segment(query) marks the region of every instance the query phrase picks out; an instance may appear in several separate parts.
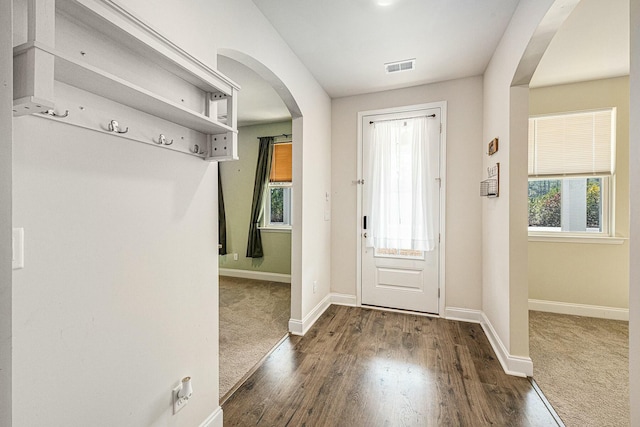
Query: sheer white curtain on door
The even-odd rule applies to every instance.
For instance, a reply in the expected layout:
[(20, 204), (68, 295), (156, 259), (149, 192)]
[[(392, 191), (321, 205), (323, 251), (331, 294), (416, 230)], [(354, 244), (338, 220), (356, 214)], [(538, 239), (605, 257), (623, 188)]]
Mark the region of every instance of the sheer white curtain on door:
[(427, 128), (436, 122), (425, 117), (404, 119), (378, 122), (372, 125), (372, 142), (369, 153), (369, 175), (366, 187), (369, 217), (366, 243), (368, 247), (430, 251), (435, 248), (434, 215), (433, 210), (438, 208), (435, 192), (432, 185), (437, 176), (437, 168), (438, 160), (432, 151)]

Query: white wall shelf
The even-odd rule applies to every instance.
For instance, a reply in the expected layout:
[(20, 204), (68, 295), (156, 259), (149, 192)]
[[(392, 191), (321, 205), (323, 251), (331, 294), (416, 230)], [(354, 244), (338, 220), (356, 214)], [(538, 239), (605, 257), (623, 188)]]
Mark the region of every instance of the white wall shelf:
[[(55, 2), (51, 0), (24, 0), (27, 19), (24, 30), (26, 42), (14, 47), (14, 112), (15, 116), (38, 113), (69, 102), (56, 95), (54, 82), (61, 82), (118, 104), (108, 103), (110, 113), (102, 119), (105, 123), (122, 115), (116, 104), (131, 108), (126, 118), (135, 123), (136, 111), (162, 119), (159, 125), (166, 121), (202, 134), (197, 155), (209, 161), (237, 160), (237, 95), (239, 87), (225, 76), (210, 68), (173, 44), (139, 19), (109, 0), (72, 0)], [(184, 147), (160, 145), (150, 140), (141, 140), (152, 145), (184, 152)], [(224, 103), (225, 119), (218, 118), (218, 103)], [(144, 129), (147, 134), (162, 134), (160, 127), (156, 130)], [(72, 111), (68, 123), (75, 124)], [(56, 39), (63, 41), (56, 45)]]
[(71, 59), (62, 54), (55, 54), (55, 79), (68, 84), (122, 104), (198, 131), (207, 134), (220, 134), (228, 132), (234, 132), (232, 128), (213, 119), (197, 113), (140, 87), (85, 63)]

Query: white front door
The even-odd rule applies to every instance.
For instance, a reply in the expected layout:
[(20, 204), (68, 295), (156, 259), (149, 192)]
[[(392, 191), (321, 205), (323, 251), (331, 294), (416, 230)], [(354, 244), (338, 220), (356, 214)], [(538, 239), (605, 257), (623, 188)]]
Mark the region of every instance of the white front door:
[(362, 194), (361, 273), (361, 304), (438, 314), (439, 310), (440, 204), (440, 165), (441, 107), (406, 112), (362, 116), (362, 177), (364, 181)]

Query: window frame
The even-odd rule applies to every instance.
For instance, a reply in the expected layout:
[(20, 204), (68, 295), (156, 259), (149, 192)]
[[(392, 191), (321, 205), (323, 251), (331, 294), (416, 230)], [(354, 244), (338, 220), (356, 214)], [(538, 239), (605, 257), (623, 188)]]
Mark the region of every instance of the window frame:
[[(293, 187), (292, 182), (268, 182), (265, 189), (264, 202), (263, 219), (261, 228), (267, 230), (278, 230), (282, 231), (287, 230), (291, 230), (293, 224), (292, 217), (293, 193)], [(283, 200), (285, 204), (284, 213), (285, 218), (288, 217), (290, 223), (272, 223), (270, 215), (271, 211), (271, 188), (289, 188), (289, 201)], [(288, 202), (288, 211), (285, 207)]]
[[(601, 189), (602, 217), (601, 231), (597, 232), (590, 231), (578, 232), (567, 231), (535, 230), (536, 227), (528, 227), (529, 241), (546, 241), (584, 243), (603, 242), (617, 244), (622, 243), (623, 239), (615, 237), (615, 194), (616, 182), (615, 166), (617, 151), (616, 131), (617, 111), (615, 107), (588, 110), (557, 112), (548, 114), (534, 115), (529, 117), (529, 127), (532, 119), (558, 117), (581, 114), (585, 114), (604, 111), (609, 111), (611, 115), (611, 147), (612, 153), (610, 173), (559, 174), (539, 175), (528, 175), (527, 183), (537, 180), (561, 180), (575, 178), (601, 178), (602, 185)], [(532, 155), (529, 151), (528, 156)]]
[(602, 218), (601, 231), (596, 232), (592, 231), (577, 232), (557, 230), (535, 230), (539, 227), (528, 227), (528, 235), (531, 237), (555, 237), (580, 238), (589, 237), (598, 238), (613, 237), (613, 204), (612, 189), (614, 186), (614, 175), (608, 175), (600, 174), (598, 175), (570, 175), (561, 176), (557, 175), (551, 176), (547, 176), (529, 177), (527, 182), (535, 181), (554, 180), (560, 180), (576, 178), (584, 178), (585, 180), (591, 178), (601, 178), (601, 184)]
[[(264, 190), (261, 217), (259, 225), (259, 229), (266, 231), (285, 232), (289, 232), (292, 230), (293, 222), (293, 178), (291, 174), (291, 181), (271, 181), (272, 171), (276, 159), (275, 154), (275, 147), (281, 144), (287, 144), (293, 147), (292, 142), (288, 135), (284, 135), (287, 139), (277, 140), (278, 136), (271, 144), (272, 155), (272, 159), (266, 184)], [(289, 223), (271, 223), (271, 188), (289, 188), (288, 209), (284, 205), (284, 217), (288, 217)], [(291, 151), (291, 166), (293, 169), (293, 154)], [(286, 199), (282, 200), (286, 203)]]

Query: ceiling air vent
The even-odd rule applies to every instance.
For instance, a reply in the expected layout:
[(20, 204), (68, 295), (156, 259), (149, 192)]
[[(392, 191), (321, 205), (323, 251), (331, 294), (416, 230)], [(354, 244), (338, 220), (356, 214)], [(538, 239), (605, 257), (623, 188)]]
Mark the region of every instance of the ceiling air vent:
[(384, 64), (385, 66), (386, 73), (393, 73), (413, 70), (415, 67), (415, 58), (413, 59), (405, 60), (401, 61), (388, 63)]

